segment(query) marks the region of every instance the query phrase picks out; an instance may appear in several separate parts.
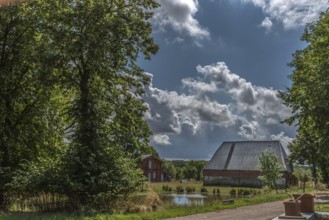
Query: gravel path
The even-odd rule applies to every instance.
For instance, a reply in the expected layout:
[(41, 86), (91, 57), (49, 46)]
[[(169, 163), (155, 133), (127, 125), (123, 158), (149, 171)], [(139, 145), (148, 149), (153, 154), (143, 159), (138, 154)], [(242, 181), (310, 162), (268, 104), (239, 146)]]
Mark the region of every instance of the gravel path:
[(278, 201), (274, 202), (265, 203), (251, 206), (246, 206), (233, 209), (228, 209), (220, 211), (197, 214), (183, 217), (171, 218), (166, 220), (268, 220), (274, 218), (279, 215), (284, 213), (283, 201)]

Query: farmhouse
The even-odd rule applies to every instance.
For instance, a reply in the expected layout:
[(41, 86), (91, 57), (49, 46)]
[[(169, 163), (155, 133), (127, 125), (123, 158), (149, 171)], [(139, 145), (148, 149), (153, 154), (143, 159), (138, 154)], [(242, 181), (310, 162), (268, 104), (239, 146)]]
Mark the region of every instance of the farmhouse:
[(218, 185), (235, 186), (258, 187), (262, 187), (262, 182), (257, 178), (260, 176), (259, 165), (259, 157), (262, 152), (270, 151), (276, 155), (281, 166), (281, 171), (283, 175), (283, 178), (277, 181), (278, 187), (284, 187), (295, 184), (295, 179), (292, 175), (292, 167), (287, 162), (287, 154), (279, 141), (241, 141), (237, 142), (224, 142), (218, 149), (203, 170), (204, 180), (204, 185)]
[(144, 174), (148, 179), (151, 182), (166, 182), (171, 180), (171, 176), (167, 173), (162, 170), (162, 160), (159, 158), (153, 155), (142, 155), (142, 157), (139, 165), (141, 169), (142, 169)]

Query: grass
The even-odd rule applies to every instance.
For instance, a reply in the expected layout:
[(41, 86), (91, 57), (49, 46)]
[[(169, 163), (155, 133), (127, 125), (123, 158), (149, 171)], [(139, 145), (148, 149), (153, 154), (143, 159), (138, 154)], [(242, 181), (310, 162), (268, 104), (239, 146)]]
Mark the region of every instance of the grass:
[(115, 214), (117, 215), (100, 214), (91, 217), (85, 216), (76, 216), (62, 213), (58, 214), (36, 214), (32, 213), (16, 214), (10, 214), (0, 215), (1, 219), (6, 220), (17, 220), (21, 219), (32, 220), (63, 220), (61, 219), (70, 220), (133, 220), (152, 220), (183, 216), (199, 213), (202, 213), (227, 209), (250, 205), (260, 204), (261, 203), (280, 200), (286, 199), (288, 198), (287, 194), (282, 193), (278, 194), (272, 193), (270, 194), (262, 195), (251, 198), (240, 199), (236, 199), (234, 204), (226, 205), (219, 203), (210, 205), (195, 207), (176, 207), (172, 208), (148, 213), (130, 214)]
[[(70, 220), (140, 220), (149, 220), (162, 219), (183, 216), (194, 214), (221, 210), (235, 208), (243, 206), (254, 205), (267, 202), (283, 200), (290, 198), (284, 190), (280, 190), (278, 194), (273, 191), (272, 193), (267, 192), (250, 198), (235, 198), (235, 204), (224, 204), (218, 201), (214, 203), (203, 206), (193, 206), (189, 207), (187, 206), (179, 207), (175, 206), (165, 207), (159, 210), (152, 212), (133, 214), (115, 214), (111, 215), (107, 214), (99, 214), (92, 216), (85, 216), (61, 213), (46, 214), (28, 213), (18, 213), (0, 214), (0, 219), (7, 220), (17, 220), (21, 219), (32, 220), (63, 220), (61, 219)], [(154, 190), (159, 193), (163, 192), (161, 186), (166, 185), (170, 186), (173, 190), (180, 185), (184, 188), (188, 186), (196, 188), (196, 193), (200, 192), (202, 185), (200, 182), (191, 182), (182, 184), (177, 182), (172, 182), (170, 183), (151, 183), (150, 187)], [(206, 187), (208, 191), (208, 194), (212, 194), (213, 190), (219, 188), (222, 195), (228, 194), (233, 187)], [(291, 193), (302, 193), (299, 189), (295, 188), (288, 191)], [(323, 207), (320, 209), (327, 209), (329, 206)]]
[[(201, 181), (190, 181), (186, 183), (181, 183), (177, 181), (171, 181), (173, 182), (161, 183), (149, 183), (148, 186), (158, 193), (166, 193), (162, 188), (163, 186), (167, 186), (171, 188), (173, 192), (177, 189), (176, 188), (180, 186), (184, 188), (184, 189), (188, 188), (186, 187), (195, 188), (195, 193), (200, 193), (203, 186), (203, 182)], [(230, 190), (235, 187), (225, 187), (211, 186), (207, 186), (203, 188), (206, 188), (208, 192), (208, 194), (212, 194), (214, 189), (215, 191), (218, 189), (220, 190), (220, 194), (223, 195), (228, 195), (230, 194)], [(249, 189), (251, 188), (241, 187), (237, 187), (234, 189)], [(254, 190), (259, 190), (261, 189), (253, 188), (251, 189)]]
[(161, 219), (183, 216), (200, 213), (202, 213), (221, 210), (235, 208), (243, 206), (260, 204), (261, 203), (282, 200), (287, 199), (288, 195), (284, 193), (276, 194), (272, 193), (270, 194), (262, 195), (250, 198), (246, 198), (236, 199), (234, 204), (225, 205), (221, 203), (218, 203), (209, 205), (192, 207), (176, 207), (151, 213), (136, 214), (124, 215), (112, 215), (112, 219), (117, 220), (124, 219), (133, 220), (137, 220), (144, 219), (142, 220)]
[(68, 220), (112, 220), (149, 220), (162, 219), (174, 217), (184, 216), (198, 213), (202, 213), (221, 210), (234, 208), (249, 205), (253, 205), (273, 201), (282, 200), (288, 198), (287, 194), (283, 193), (278, 194), (274, 193), (266, 194), (250, 198), (236, 199), (234, 204), (225, 205), (221, 203), (211, 204), (211, 205), (188, 207), (173, 207), (166, 209), (159, 210), (154, 212), (143, 213), (133, 214), (116, 214), (112, 215), (104, 214), (99, 214), (91, 217), (85, 216), (80, 216), (61, 213), (47, 214), (25, 213), (20, 214), (18, 213), (4, 214), (0, 215), (0, 218), (6, 220), (17, 220), (21, 219), (32, 220), (59, 220), (63, 219)]

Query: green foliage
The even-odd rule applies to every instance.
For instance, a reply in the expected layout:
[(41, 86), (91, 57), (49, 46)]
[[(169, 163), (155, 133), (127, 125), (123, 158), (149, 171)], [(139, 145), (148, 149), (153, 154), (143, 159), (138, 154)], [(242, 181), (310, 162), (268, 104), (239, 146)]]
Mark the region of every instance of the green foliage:
[(165, 169), (169, 171), (169, 173), (177, 174), (175, 176), (171, 176), (178, 180), (185, 179), (193, 179), (198, 180), (198, 181), (203, 179), (202, 172), (202, 170), (206, 164), (206, 161), (200, 160), (182, 161), (184, 160), (175, 160), (171, 161), (165, 161)]
[(178, 185), (177, 187), (176, 185), (176, 192), (179, 193), (184, 193), (184, 188), (182, 186)]
[(188, 193), (195, 193), (195, 187), (191, 186), (186, 186), (185, 188), (185, 192)]
[(300, 129), (296, 139), (295, 139), (290, 143), (288, 147), (289, 147), (291, 153), (289, 157), (292, 162), (296, 162), (300, 164), (307, 164), (311, 166), (312, 174), (313, 179), (314, 179), (316, 184), (318, 183), (319, 175), (318, 168), (322, 162), (318, 159), (322, 157), (322, 155), (321, 148), (318, 141), (317, 140), (315, 134), (311, 135), (312, 131), (308, 131), (307, 132), (305, 128), (304, 129)]
[(305, 188), (306, 182), (311, 181), (312, 179), (312, 174), (310, 170), (306, 168), (298, 167), (297, 166), (294, 170), (293, 174), (299, 181), (303, 183), (303, 192), (305, 192)]
[(156, 211), (150, 212), (145, 212), (130, 214), (98, 214), (94, 216), (87, 216), (75, 215), (63, 213), (57, 213), (41, 214), (29, 213), (21, 214), (23, 213), (0, 214), (0, 219), (17, 220), (23, 219), (34, 220), (39, 219), (56, 220), (60, 219), (73, 220), (105, 220), (109, 219), (118, 220), (122, 219), (129, 220), (146, 220), (165, 219), (184, 216), (188, 216), (194, 214), (235, 208), (259, 204), (266, 202), (277, 201), (281, 201), (288, 198), (287, 193), (282, 193), (278, 194), (268, 194), (246, 199), (235, 199), (234, 204), (228, 205), (219, 204), (217, 199), (216, 202), (212, 204), (201, 206), (188, 206), (172, 207), (168, 209), (160, 209)]
[(167, 160), (164, 160), (162, 164), (162, 170), (170, 174), (173, 179), (176, 179), (177, 170), (176, 169), (172, 162)]
[(316, 167), (320, 168), (324, 181), (329, 182), (329, 154), (327, 148), (327, 144), (329, 140), (329, 85), (328, 87), (329, 73), (328, 63), (329, 57), (329, 11), (321, 14), (319, 20), (310, 24), (306, 27), (301, 39), (306, 42), (306, 46), (303, 50), (298, 50), (294, 53), (292, 62), (289, 65), (294, 69), (290, 77), (293, 83), (291, 87), (285, 92), (281, 92), (280, 96), (284, 101), (286, 105), (292, 108), (294, 115), (285, 121), (290, 124), (296, 123), (298, 127), (298, 135), (296, 140), (290, 147), (293, 153), (293, 159), (299, 160), (303, 160), (313, 166), (313, 176), (316, 177)]
[(39, 34), (39, 20), (35, 13), (33, 13), (32, 4), (20, 4), (13, 6), (0, 8), (0, 50), (2, 51), (0, 55), (0, 111), (0, 209), (4, 210), (8, 208), (8, 204), (3, 200), (7, 200), (13, 192), (9, 185), (23, 164), (40, 162), (39, 158), (56, 158), (61, 152), (65, 151), (64, 136), (64, 121), (67, 119), (59, 116), (63, 111), (66, 105), (59, 105), (62, 101), (61, 93), (55, 85), (54, 79), (55, 73), (49, 71), (46, 53), (48, 48), (41, 48), (45, 41)]
[(176, 178), (174, 179), (180, 180), (184, 179), (184, 177), (183, 168), (176, 168), (177, 173), (176, 174)]
[(273, 189), (277, 190), (276, 180), (280, 178), (282, 178), (282, 174), (280, 172), (281, 166), (279, 162), (278, 163), (278, 159), (273, 152), (262, 152), (259, 158), (259, 168), (261, 172), (261, 176), (259, 177), (270, 190)]
[(236, 197), (237, 194), (237, 190), (234, 188), (233, 187), (230, 191), (230, 196), (232, 197)]
[(150, 36), (152, 30), (149, 20), (152, 16), (152, 11), (159, 5), (152, 0), (113, 1), (109, 0), (99, 1), (88, 0), (80, 1), (71, 0), (49, 1), (28, 1), (9, 7), (0, 7), (0, 97), (0, 209), (5, 210), (9, 204), (8, 199), (13, 192), (17, 193), (32, 194), (40, 192), (60, 193), (68, 196), (73, 205), (82, 205), (88, 208), (107, 210), (120, 197), (124, 197), (140, 188), (144, 180), (142, 173), (136, 167), (136, 160), (141, 154), (153, 152), (149, 144), (150, 131), (143, 117), (147, 109), (142, 98), (144, 88), (149, 82), (149, 78), (136, 64), (138, 57), (142, 55), (147, 59), (159, 49)]
[(251, 189), (245, 189), (239, 188), (237, 192), (238, 196), (245, 196), (256, 195), (257, 193), (255, 190)]
[(171, 192), (172, 191), (172, 187), (171, 187), (167, 185), (163, 185), (162, 188), (163, 191), (167, 192)]
[(184, 166), (183, 172), (184, 174), (184, 178), (189, 179), (196, 179), (197, 174), (197, 170), (196, 167), (189, 165), (185, 166)]
[(201, 193), (208, 193), (208, 191), (206, 187), (201, 187), (200, 192)]

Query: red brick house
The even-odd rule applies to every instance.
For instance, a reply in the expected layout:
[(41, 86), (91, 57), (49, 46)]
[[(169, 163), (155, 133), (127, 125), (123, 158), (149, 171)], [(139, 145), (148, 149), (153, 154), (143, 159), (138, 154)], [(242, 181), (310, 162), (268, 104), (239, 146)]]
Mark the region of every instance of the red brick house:
[(296, 185), (296, 178), (292, 174), (292, 166), (287, 161), (287, 154), (279, 141), (238, 141), (236, 142), (224, 142), (218, 149), (203, 170), (204, 180), (204, 185), (218, 185), (237, 186), (260, 187), (264, 184), (257, 178), (261, 175), (259, 168), (259, 157), (262, 152), (271, 151), (276, 155), (281, 166), (281, 171), (284, 177), (276, 181), (279, 187), (285, 187), (288, 185)]
[(155, 156), (151, 155), (142, 155), (140, 164), (140, 168), (143, 170), (144, 174), (148, 179), (151, 182), (166, 182), (171, 181), (171, 176), (167, 173), (162, 170), (162, 160)]

